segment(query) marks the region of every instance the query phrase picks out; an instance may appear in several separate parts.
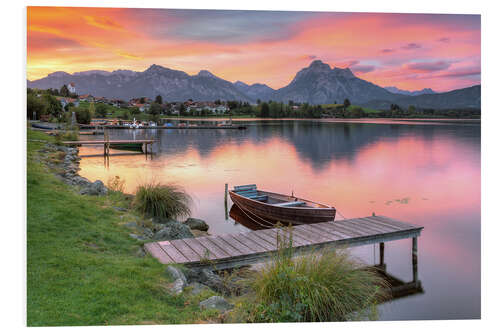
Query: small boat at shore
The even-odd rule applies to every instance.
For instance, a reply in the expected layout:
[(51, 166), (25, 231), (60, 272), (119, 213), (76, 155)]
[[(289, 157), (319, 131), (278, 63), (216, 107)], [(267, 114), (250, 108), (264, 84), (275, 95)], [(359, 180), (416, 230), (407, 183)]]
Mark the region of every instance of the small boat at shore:
[(258, 190), (256, 184), (248, 185), (235, 186), (233, 190), (228, 191), (232, 201), (236, 205), (244, 212), (257, 217), (265, 221), (278, 221), (286, 225), (290, 223), (294, 225), (316, 223), (334, 221), (337, 210), (333, 207), (293, 196), (265, 191)]

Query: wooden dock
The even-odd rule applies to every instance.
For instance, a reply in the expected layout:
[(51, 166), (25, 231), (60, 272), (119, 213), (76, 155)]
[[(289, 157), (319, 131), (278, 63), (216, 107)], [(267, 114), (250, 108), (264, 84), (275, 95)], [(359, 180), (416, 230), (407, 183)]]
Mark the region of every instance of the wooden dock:
[[(251, 264), (263, 261), (275, 254), (277, 250), (277, 236), (286, 237), (287, 231), (280, 229), (266, 229), (260, 230), (214, 236), (210, 236), (149, 243), (144, 245), (147, 252), (164, 264), (179, 263), (195, 268), (208, 267), (218, 269), (223, 269)], [(380, 265), (384, 265), (384, 242), (412, 238), (413, 281), (418, 281), (417, 262), (417, 238), (420, 234), (423, 227), (410, 224), (382, 216), (372, 216), (368, 217), (296, 226), (292, 229), (292, 240), (296, 255), (315, 249), (326, 247), (337, 248), (350, 247), (380, 243)]]
[[(134, 129), (153, 129), (162, 130), (183, 129), (181, 130), (187, 129), (192, 130), (190, 129), (199, 130), (213, 129), (234, 130), (242, 130), (246, 129), (246, 125), (235, 125), (219, 126), (203, 125), (198, 126), (143, 126), (139, 128)], [(132, 129), (128, 126), (122, 125), (99, 125), (99, 127), (109, 129)], [(84, 125), (80, 125), (80, 129), (88, 129), (95, 128), (95, 126)]]
[(143, 147), (143, 151), (146, 155), (148, 151), (148, 146), (153, 144), (156, 140), (148, 139), (144, 139), (140, 140), (90, 140), (68, 141), (64, 141), (61, 143), (68, 145), (104, 145), (104, 156), (109, 156), (109, 150), (111, 145), (119, 146), (142, 145)]

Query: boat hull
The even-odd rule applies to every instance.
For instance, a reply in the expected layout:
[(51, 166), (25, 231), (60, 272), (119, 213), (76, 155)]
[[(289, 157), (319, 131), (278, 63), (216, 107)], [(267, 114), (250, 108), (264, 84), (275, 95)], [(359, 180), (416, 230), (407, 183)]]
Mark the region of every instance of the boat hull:
[[(232, 191), (229, 191), (231, 199), (241, 210), (252, 214), (267, 221), (278, 221), (285, 225), (291, 224), (294, 225), (308, 224), (334, 221), (336, 213), (335, 208), (317, 204), (322, 207), (315, 208), (307, 207), (281, 207), (254, 200), (238, 194)], [(275, 193), (259, 191), (264, 194), (271, 195)], [(297, 200), (306, 201), (305, 199), (296, 198)], [(276, 195), (283, 196), (283, 195), (276, 194)]]

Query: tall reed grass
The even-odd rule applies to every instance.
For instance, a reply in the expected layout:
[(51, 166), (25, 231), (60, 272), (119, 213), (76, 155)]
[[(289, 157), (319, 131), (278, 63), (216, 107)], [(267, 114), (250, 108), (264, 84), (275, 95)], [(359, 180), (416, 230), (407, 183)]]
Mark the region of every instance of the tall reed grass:
[(179, 186), (172, 184), (163, 184), (155, 182), (151, 182), (137, 186), (136, 193), (133, 204), (136, 210), (145, 215), (153, 217), (166, 218), (177, 218), (191, 215), (190, 205), (192, 201), (191, 197)]
[(372, 270), (363, 268), (359, 262), (350, 257), (347, 252), (339, 250), (317, 250), (295, 258), (291, 246), (292, 238), (291, 234), (285, 237), (278, 237), (278, 252), (268, 264), (260, 271), (254, 274), (248, 282), (253, 290), (253, 294), (241, 299), (234, 313), (230, 315), (229, 321), (264, 322), (295, 322), (340, 321), (370, 319), (377, 319), (377, 304), (388, 296), (386, 292), (386, 282)]

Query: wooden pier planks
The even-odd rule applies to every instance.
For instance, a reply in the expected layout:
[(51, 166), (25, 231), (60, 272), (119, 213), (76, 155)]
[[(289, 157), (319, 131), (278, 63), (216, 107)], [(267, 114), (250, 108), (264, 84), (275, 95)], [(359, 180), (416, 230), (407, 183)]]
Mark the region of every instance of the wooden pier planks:
[[(150, 243), (145, 245), (145, 250), (164, 264), (177, 263), (201, 267), (208, 265), (223, 268), (235, 267), (260, 261), (273, 255), (277, 249), (277, 240), (278, 236), (287, 243), (290, 231), (286, 229), (265, 229), (234, 234), (229, 234)], [(356, 246), (379, 243), (401, 239), (418, 237), (423, 227), (418, 226), (399, 221), (383, 216), (371, 216), (369, 217), (352, 219), (296, 226), (291, 229), (292, 235), (292, 246), (298, 250), (306, 250), (328, 246)]]

